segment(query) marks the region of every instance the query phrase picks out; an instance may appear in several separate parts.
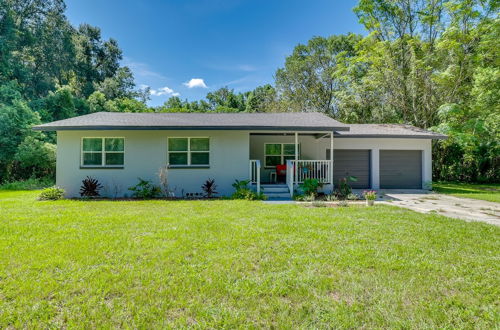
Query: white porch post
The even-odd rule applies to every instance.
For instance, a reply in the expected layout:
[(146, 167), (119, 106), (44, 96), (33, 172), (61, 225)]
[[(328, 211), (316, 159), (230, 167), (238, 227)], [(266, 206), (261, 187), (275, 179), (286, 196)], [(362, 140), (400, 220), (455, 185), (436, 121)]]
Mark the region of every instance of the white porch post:
[(380, 160), (379, 156), (380, 152), (379, 148), (375, 148), (371, 149), (371, 169), (370, 173), (371, 177), (371, 189), (378, 190), (380, 189), (380, 171), (379, 166)]
[(298, 180), (298, 171), (297, 173), (298, 167), (298, 154), (299, 150), (298, 145), (298, 132), (295, 132), (294, 137), (295, 135), (295, 168), (289, 169), (293, 171), (294, 171), (294, 183), (296, 184)]
[(334, 145), (333, 130), (330, 134), (330, 169), (329, 173), (330, 177), (330, 183), (333, 190), (334, 185), (333, 178), (333, 151)]

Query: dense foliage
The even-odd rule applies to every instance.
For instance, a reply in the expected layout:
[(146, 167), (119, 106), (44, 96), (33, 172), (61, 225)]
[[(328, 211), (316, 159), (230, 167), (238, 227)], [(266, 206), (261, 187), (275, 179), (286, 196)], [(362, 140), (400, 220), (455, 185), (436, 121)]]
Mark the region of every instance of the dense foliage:
[(313, 110), (325, 112), (342, 121), (350, 123), (404, 123), (435, 130), (449, 135), (450, 139), (434, 143), (434, 178), (442, 180), (483, 181), (498, 181), (500, 177), (500, 67), (499, 46), (500, 34), (499, 1), (457, 0), (444, 1), (428, 0), (360, 0), (354, 11), (369, 33), (365, 38), (353, 35), (312, 38), (306, 45), (298, 45), (286, 60), (284, 68), (277, 70), (276, 85), (278, 96), (287, 109), (293, 111)]
[(53, 176), (55, 168), (55, 134), (44, 134), (33, 132), (30, 128), (35, 124), (62, 119), (97, 111), (145, 111), (147, 107), (136, 99), (141, 97), (140, 93), (134, 90), (134, 80), (130, 70), (120, 65), (122, 53), (115, 40), (102, 40), (99, 28), (85, 24), (73, 28), (64, 15), (65, 5), (62, 0), (27, 1), (13, 0), (2, 0), (0, 7), (0, 181), (23, 179), (34, 177)]
[(500, 59), (499, 55), (500, 25), (498, 0), (360, 0), (354, 10), (368, 32), (366, 36), (352, 34), (313, 38), (305, 44), (296, 46), (292, 54), (286, 58), (284, 67), (277, 69), (275, 86), (265, 85), (244, 93), (236, 93), (227, 86), (208, 93), (206, 99), (190, 102), (173, 96), (161, 106), (152, 108), (146, 105), (150, 91), (136, 89), (131, 69), (120, 65), (122, 53), (115, 39), (103, 40), (99, 28), (85, 24), (73, 27), (64, 16), (65, 5), (63, 0), (2, 0), (0, 4), (0, 182), (39, 177), (53, 177), (55, 170), (55, 133), (44, 134), (30, 130), (33, 125), (99, 111), (142, 112), (196, 112), (203, 111), (226, 112), (320, 111), (347, 123), (405, 123), (445, 133), (450, 138), (434, 144), (434, 180), (500, 181)]

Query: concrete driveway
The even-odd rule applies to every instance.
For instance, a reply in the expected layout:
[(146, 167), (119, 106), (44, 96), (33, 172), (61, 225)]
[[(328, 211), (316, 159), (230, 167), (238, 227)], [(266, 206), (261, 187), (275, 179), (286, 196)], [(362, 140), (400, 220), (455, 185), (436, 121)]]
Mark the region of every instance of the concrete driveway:
[(461, 219), (468, 221), (480, 221), (495, 225), (500, 226), (500, 203), (464, 198), (460, 198), (452, 196), (434, 193), (430, 193), (422, 190), (383, 190), (379, 192), (384, 194), (383, 203), (394, 205), (410, 209), (418, 212), (427, 213), (434, 212), (449, 217)]

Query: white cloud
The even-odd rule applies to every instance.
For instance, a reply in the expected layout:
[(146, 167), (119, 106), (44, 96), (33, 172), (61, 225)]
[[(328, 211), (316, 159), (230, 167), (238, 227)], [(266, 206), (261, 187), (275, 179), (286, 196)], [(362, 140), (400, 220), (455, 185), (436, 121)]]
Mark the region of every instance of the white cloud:
[(156, 90), (152, 89), (151, 91), (151, 95), (156, 96), (169, 95), (174, 93), (174, 91), (170, 88), (166, 86), (161, 88), (160, 88)]
[(192, 79), (185, 83), (183, 84), (189, 88), (195, 88), (199, 87), (203, 88), (207, 88), (207, 86), (204, 81), (203, 79), (199, 78), (192, 78)]
[[(180, 96), (180, 93), (176, 92), (172, 89), (166, 86), (156, 89), (150, 89), (150, 95), (155, 96), (161, 96), (165, 95), (174, 96)], [(150, 86), (144, 85), (140, 85), (141, 90), (142, 89), (145, 89), (149, 87)]]

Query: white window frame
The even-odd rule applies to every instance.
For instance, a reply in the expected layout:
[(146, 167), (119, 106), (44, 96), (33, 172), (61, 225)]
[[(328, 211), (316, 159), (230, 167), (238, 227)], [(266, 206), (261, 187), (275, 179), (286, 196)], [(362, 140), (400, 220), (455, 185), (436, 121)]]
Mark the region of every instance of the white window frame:
[[(210, 167), (210, 163), (212, 158), (211, 151), (211, 141), (210, 137), (206, 136), (173, 136), (167, 138), (167, 163), (169, 168), (179, 168), (194, 167), (192, 168), (201, 167), (206, 168)], [(187, 147), (187, 151), (169, 151), (169, 139), (188, 139)], [(208, 139), (208, 151), (191, 151), (191, 139)], [(209, 164), (191, 164), (191, 153), (208, 153), (209, 157)], [(181, 164), (174, 165), (170, 164), (170, 153), (187, 153), (187, 164), (179, 165)]]
[[(123, 168), (125, 164), (125, 148), (126, 150), (125, 141), (125, 137), (105, 136), (106, 137), (98, 136), (86, 136), (81, 138), (80, 158), (80, 167), (85, 168)], [(101, 139), (102, 147), (102, 151), (83, 151), (83, 139)], [(124, 146), (123, 151), (105, 151), (105, 139), (123, 139)], [(106, 165), (106, 153), (123, 153), (124, 157), (124, 163), (121, 165)], [(102, 154), (101, 161), (101, 165), (84, 165), (84, 153), (98, 153)]]
[[(284, 162), (284, 157), (287, 156), (295, 156), (295, 152), (294, 151), (294, 155), (285, 155), (284, 152), (284, 145), (294, 145), (295, 147), (295, 143), (285, 142), (278, 142), (272, 143), (274, 142), (267, 142), (269, 143), (264, 143), (264, 167), (267, 168), (275, 168), (276, 165), (267, 165), (267, 157), (270, 156), (276, 156), (276, 157), (280, 156), (281, 158), (280, 164), (286, 164), (285, 160)], [(267, 154), (266, 151), (267, 150), (266, 146), (271, 144), (280, 144), (281, 146), (281, 154), (279, 155), (275, 155)], [(298, 157), (296, 158), (300, 159), (301, 149), (300, 142), (298, 145)]]

